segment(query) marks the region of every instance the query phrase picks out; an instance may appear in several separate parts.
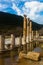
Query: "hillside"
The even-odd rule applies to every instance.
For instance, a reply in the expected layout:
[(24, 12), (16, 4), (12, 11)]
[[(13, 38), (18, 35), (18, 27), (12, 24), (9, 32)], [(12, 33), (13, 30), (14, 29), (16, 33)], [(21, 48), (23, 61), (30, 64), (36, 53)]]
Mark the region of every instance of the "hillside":
[[(17, 34), (18, 34), (22, 33), (23, 27), (23, 17), (22, 16), (14, 15), (16, 14), (11, 14), (3, 12), (0, 12), (0, 34), (4, 32), (5, 33), (10, 32), (10, 33), (14, 31), (15, 33), (18, 32)], [(38, 30), (42, 28), (43, 26), (43, 25), (41, 25), (32, 21), (32, 29), (34, 30)]]

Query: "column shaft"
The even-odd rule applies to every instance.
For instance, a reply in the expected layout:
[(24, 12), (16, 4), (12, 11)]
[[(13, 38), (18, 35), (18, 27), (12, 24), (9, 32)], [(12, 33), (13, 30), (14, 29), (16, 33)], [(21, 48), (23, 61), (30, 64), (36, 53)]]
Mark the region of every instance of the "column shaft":
[(15, 45), (15, 38), (14, 34), (11, 34), (11, 49), (13, 49)]
[(26, 39), (27, 31), (27, 20), (26, 15), (24, 15), (24, 19), (23, 28), (23, 50), (25, 53), (26, 50), (26, 46), (25, 48), (26, 43)]
[(29, 50), (29, 18), (27, 18), (27, 36), (26, 40), (27, 46), (27, 54)]

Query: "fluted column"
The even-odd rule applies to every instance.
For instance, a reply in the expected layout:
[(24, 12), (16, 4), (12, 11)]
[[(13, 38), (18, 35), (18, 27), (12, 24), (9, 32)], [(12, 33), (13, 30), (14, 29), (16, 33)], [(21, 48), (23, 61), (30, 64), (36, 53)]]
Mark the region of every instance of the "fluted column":
[(29, 18), (27, 18), (27, 36), (26, 40), (27, 44), (27, 53), (29, 50)]
[(30, 52), (32, 49), (32, 23), (30, 19), (30, 41), (29, 39), (30, 43)]
[(29, 43), (29, 18), (27, 18), (27, 38), (26, 42)]
[(23, 26), (23, 47), (24, 53), (26, 48), (25, 47), (26, 43), (26, 39), (27, 31), (26, 32), (27, 28), (27, 20), (26, 15), (24, 15), (24, 19)]
[(32, 42), (32, 23), (30, 19), (30, 42)]

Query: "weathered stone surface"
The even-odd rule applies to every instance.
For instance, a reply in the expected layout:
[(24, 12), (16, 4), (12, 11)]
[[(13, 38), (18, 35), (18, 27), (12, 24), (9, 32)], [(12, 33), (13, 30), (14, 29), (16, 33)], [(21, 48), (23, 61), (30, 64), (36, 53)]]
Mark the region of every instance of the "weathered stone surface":
[(38, 61), (40, 56), (40, 53), (34, 52), (28, 52), (26, 59), (27, 58), (33, 60)]
[(20, 52), (19, 55), (19, 59), (21, 59), (25, 58), (33, 60), (38, 61), (40, 57), (40, 53), (34, 52), (29, 52), (26, 54), (22, 52)]

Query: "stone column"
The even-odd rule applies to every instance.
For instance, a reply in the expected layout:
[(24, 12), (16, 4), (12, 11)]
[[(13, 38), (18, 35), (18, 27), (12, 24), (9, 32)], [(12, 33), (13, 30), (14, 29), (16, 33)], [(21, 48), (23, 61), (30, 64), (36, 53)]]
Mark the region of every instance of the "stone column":
[(34, 31), (32, 29), (32, 51), (34, 48), (34, 41), (33, 43), (34, 37)]
[(22, 50), (22, 36), (20, 36), (20, 50)]
[(32, 41), (34, 38), (34, 33), (32, 29)]
[[(36, 39), (38, 40), (39, 34), (37, 30), (36, 31)], [(37, 40), (36, 42), (36, 47), (40, 46), (39, 45), (39, 43)]]
[(29, 18), (27, 18), (27, 36), (26, 40), (27, 44), (27, 53), (29, 50)]
[(30, 42), (32, 42), (32, 23), (30, 19)]
[(29, 18), (27, 18), (27, 38), (26, 42), (29, 43)]
[(14, 34), (11, 34), (11, 44), (10, 48), (13, 49), (15, 45), (15, 38)]
[(26, 49), (25, 51), (26, 47), (25, 46), (26, 44), (26, 38), (27, 30), (26, 32), (27, 28), (27, 20), (26, 15), (24, 15), (24, 19), (23, 26), (23, 50), (25, 53)]
[(3, 51), (4, 49), (5, 38), (4, 35), (0, 35), (0, 51)]
[(30, 19), (30, 41), (29, 39), (30, 43), (30, 50), (32, 50), (32, 23)]

